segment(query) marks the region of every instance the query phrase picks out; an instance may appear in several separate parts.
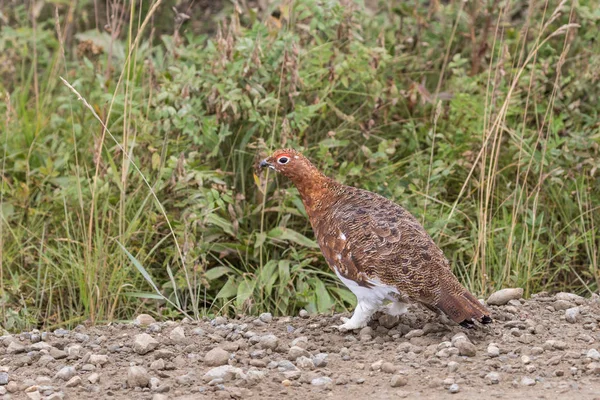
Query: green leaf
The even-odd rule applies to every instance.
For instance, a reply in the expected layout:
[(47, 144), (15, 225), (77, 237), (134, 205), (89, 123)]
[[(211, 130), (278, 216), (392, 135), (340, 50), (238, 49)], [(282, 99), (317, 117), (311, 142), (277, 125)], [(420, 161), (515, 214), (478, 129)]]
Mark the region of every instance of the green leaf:
[(273, 229), (269, 232), (267, 236), (272, 239), (275, 239), (293, 242), (309, 248), (317, 248), (319, 247), (316, 242), (297, 232), (288, 228), (278, 227)]
[(231, 268), (222, 266), (218, 267), (215, 267), (210, 269), (205, 272), (205, 276), (208, 281), (211, 281), (217, 279), (222, 276), (230, 272), (231, 272)]
[(236, 295), (238, 286), (236, 282), (234, 277), (230, 277), (228, 280), (218, 293), (215, 298), (217, 299), (222, 298), (227, 299), (232, 297)]
[(316, 305), (318, 313), (323, 313), (331, 310), (335, 304), (331, 298), (323, 282), (319, 279), (315, 279), (314, 281), (316, 300)]
[(237, 308), (241, 309), (244, 303), (248, 298), (252, 296), (256, 282), (257, 281), (244, 279), (240, 284), (237, 289), (236, 304)]
[(357, 302), (356, 296), (350, 291), (346, 289), (342, 288), (332, 287), (334, 288), (330, 288), (330, 291), (334, 293), (345, 303), (349, 304), (354, 307), (356, 306)]

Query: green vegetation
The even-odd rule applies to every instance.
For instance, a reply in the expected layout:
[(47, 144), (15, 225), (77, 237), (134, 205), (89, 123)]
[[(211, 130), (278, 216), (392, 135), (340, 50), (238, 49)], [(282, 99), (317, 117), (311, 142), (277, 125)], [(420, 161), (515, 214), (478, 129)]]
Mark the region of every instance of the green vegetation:
[[(348, 0), (296, 0), (263, 12), (224, 4), (220, 25), (198, 19), (203, 9), (184, 9), (192, 18), (172, 12), (176, 1), (118, 2), (111, 12), (95, 10), (96, 1), (14, 2), (0, 10), (0, 166), (0, 324), (10, 330), (125, 319), (143, 310), (161, 316), (270, 311), (276, 314), (351, 308), (355, 300), (328, 269), (316, 245), (297, 192), (281, 177), (253, 175), (256, 160), (282, 146), (302, 149), (325, 173), (341, 181), (384, 194), (418, 216), (452, 262), (455, 272), (471, 290), (481, 295), (504, 286), (523, 286), (528, 294), (543, 290), (568, 290), (583, 294), (597, 291), (600, 280), (600, 122), (600, 13), (594, 2), (458, 1), (382, 1), (376, 14)], [(199, 34), (209, 24), (215, 33)], [(279, 7), (279, 20), (269, 15)]]

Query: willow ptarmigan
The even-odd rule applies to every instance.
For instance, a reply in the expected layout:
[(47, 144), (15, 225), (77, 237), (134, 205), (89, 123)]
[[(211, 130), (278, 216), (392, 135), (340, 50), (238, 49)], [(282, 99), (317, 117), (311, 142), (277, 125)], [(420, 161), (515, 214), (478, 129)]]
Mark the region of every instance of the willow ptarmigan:
[(364, 327), (375, 312), (380, 310), (392, 315), (401, 315), (407, 311), (406, 303), (412, 300), (419, 302), (431, 309), (442, 311), (456, 322), (465, 327), (472, 327), (475, 319), (485, 324), (491, 322), (490, 313), (476, 298), (463, 287), (452, 273), (449, 262), (439, 248), (416, 219), (402, 207), (375, 193), (341, 184), (325, 176), (304, 156), (292, 149), (280, 149), (259, 163), (260, 169), (268, 167), (288, 177), (298, 189), (320, 248), (328, 264), (340, 279), (357, 296), (357, 306), (352, 317), (337, 328), (341, 330), (350, 330)]

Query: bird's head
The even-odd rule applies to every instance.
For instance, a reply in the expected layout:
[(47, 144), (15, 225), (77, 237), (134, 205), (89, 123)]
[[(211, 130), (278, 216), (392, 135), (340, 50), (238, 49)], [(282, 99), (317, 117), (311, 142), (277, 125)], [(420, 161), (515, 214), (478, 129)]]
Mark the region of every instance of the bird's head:
[(296, 150), (290, 149), (281, 149), (274, 151), (272, 155), (259, 162), (259, 169), (262, 170), (267, 167), (280, 173), (296, 182), (299, 178), (308, 177), (316, 171), (315, 167), (311, 164), (309, 160)]

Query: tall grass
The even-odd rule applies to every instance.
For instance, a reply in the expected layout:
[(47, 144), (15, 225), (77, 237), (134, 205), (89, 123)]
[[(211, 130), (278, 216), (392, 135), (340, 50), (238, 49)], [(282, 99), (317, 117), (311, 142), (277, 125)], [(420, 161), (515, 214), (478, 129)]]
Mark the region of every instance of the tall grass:
[(195, 319), (204, 314), (269, 311), (287, 315), (302, 307), (321, 313), (353, 306), (354, 298), (328, 270), (315, 243), (297, 191), (279, 177), (254, 175), (255, 160), (278, 146), (301, 147), (325, 173), (341, 181), (373, 190), (397, 201), (419, 217), (452, 262), (455, 272), (470, 289), (481, 295), (504, 286), (522, 286), (528, 294), (542, 290), (568, 290), (583, 294), (598, 291), (600, 185), (598, 179), (600, 133), (598, 123), (599, 65), (598, 26), (592, 3), (548, 1), (537, 5), (526, 2), (382, 2), (377, 12), (346, 1), (300, 0), (273, 5), (267, 11), (225, 6), (222, 19), (210, 21), (216, 34), (208, 36), (194, 32), (203, 9), (190, 7), (173, 12), (169, 1), (145, 2), (114, 0), (105, 11), (96, 1), (71, 1), (66, 5), (29, 3), (5, 10), (0, 41), (0, 88), (7, 100), (0, 105), (2, 133), (0, 204), (0, 309), (3, 327), (13, 330), (125, 319), (143, 310), (165, 318), (186, 315)]

